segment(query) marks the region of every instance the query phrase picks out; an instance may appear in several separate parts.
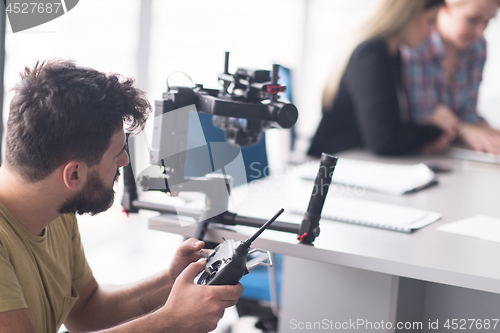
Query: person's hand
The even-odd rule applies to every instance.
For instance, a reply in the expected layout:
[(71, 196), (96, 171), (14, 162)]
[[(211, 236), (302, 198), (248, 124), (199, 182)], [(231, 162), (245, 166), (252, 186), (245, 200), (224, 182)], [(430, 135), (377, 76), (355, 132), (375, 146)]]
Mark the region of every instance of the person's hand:
[(431, 142), (426, 144), (423, 148), (424, 155), (425, 154), (437, 154), (441, 153), (447, 149), (450, 145), (452, 141), (446, 134), (443, 134), (435, 140)]
[(198, 273), (202, 271), (206, 264), (206, 259), (200, 259), (199, 261), (192, 263), (179, 275), (174, 284), (169, 297), (165, 305), (158, 311), (162, 319), (166, 321), (165, 327), (170, 328), (174, 331), (180, 333), (187, 332), (191, 333), (202, 332), (208, 332), (215, 329), (219, 320), (223, 316), (225, 308), (235, 305), (243, 292), (243, 286), (239, 283), (236, 285), (216, 286), (198, 285), (193, 282)]
[(473, 125), (464, 123), (460, 125), (458, 134), (460, 139), (466, 143), (469, 147), (477, 151), (485, 152), (495, 154), (500, 154), (500, 131), (499, 131), (488, 126), (480, 125)]
[(167, 273), (172, 282), (176, 279), (179, 275), (189, 264), (198, 260), (203, 256), (199, 253), (205, 243), (194, 238), (190, 238), (182, 243), (176, 251), (172, 259), (170, 266), (167, 271)]
[(448, 106), (441, 104), (436, 107), (431, 118), (431, 123), (436, 126), (442, 129), (444, 133), (448, 138), (451, 141), (455, 140), (457, 136), (458, 128), (460, 121)]

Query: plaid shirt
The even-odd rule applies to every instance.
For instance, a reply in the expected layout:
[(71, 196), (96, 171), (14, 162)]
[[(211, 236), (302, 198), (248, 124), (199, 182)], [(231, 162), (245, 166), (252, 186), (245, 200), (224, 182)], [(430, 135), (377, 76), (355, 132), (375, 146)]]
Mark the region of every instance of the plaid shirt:
[(430, 38), (413, 50), (407, 47), (402, 47), (401, 51), (403, 62), (403, 71), (404, 83), (407, 89), (410, 107), (410, 116), (413, 121), (419, 124), (428, 124), (435, 108), (439, 104), (448, 105), (462, 121), (474, 124), (483, 119), (477, 114), (477, 105), (479, 86), (482, 79), (482, 74), (486, 60), (486, 40), (482, 38), (475, 42), (471, 48), (460, 52), (460, 61), (455, 73), (455, 80), (450, 82), (447, 78), (445, 71), (441, 65), (445, 52), (443, 42), (438, 32), (434, 30)]

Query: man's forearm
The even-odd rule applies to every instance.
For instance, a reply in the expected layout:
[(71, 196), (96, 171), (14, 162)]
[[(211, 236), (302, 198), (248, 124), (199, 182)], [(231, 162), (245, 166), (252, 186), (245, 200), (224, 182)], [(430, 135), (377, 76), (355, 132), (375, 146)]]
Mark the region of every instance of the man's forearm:
[(158, 333), (173, 333), (177, 333), (181, 332), (179, 327), (176, 327), (169, 325), (167, 318), (163, 318), (164, 316), (158, 311), (154, 311), (154, 312), (126, 322), (116, 326), (96, 331), (88, 332), (91, 333), (135, 333), (139, 332)]
[(145, 315), (157, 309), (165, 303), (174, 282), (163, 272), (147, 279), (131, 285), (120, 286), (102, 285), (97, 286), (84, 306), (77, 313), (73, 314), (71, 319), (66, 326), (73, 332), (99, 330), (117, 325)]

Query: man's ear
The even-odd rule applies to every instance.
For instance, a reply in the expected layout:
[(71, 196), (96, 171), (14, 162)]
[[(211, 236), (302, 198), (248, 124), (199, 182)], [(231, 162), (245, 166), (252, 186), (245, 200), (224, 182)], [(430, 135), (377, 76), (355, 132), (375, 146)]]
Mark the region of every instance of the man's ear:
[(81, 187), (85, 182), (87, 178), (88, 167), (85, 163), (77, 160), (73, 160), (65, 164), (63, 168), (63, 180), (66, 186), (71, 190), (75, 190)]

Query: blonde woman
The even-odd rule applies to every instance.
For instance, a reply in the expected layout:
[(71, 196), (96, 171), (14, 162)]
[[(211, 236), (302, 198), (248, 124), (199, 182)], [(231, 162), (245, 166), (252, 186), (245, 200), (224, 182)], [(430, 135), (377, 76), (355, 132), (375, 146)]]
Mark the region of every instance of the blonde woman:
[(415, 50), (402, 48), (402, 54), (404, 61), (405, 84), (409, 92), (411, 118), (416, 122), (421, 124), (430, 123), (439, 123), (446, 131), (451, 140), (456, 137), (470, 147), (479, 151), (500, 154), (500, 132), (490, 127), (486, 121), (477, 114), (477, 101), (479, 88), (486, 59), (486, 43), (483, 33), (488, 23), (496, 14), (500, 5), (500, 0), (446, 0), (446, 5), (441, 8), (438, 14), (436, 29), (432, 32), (431, 37)]
[(402, 81), (402, 71), (399, 47), (404, 44), (414, 48), (429, 37), (435, 22), (439, 8), (444, 4), (444, 0), (383, 0), (367, 23), (359, 43), (351, 53), (341, 70), (334, 71), (324, 91), (323, 100), (323, 117), (312, 142), (308, 155), (320, 156), (322, 152), (335, 153), (349, 148), (366, 147), (376, 153), (390, 155), (406, 154), (422, 148), (427, 144), (440, 139), (444, 133), (439, 127), (432, 125), (414, 125), (409, 117), (408, 103)]

